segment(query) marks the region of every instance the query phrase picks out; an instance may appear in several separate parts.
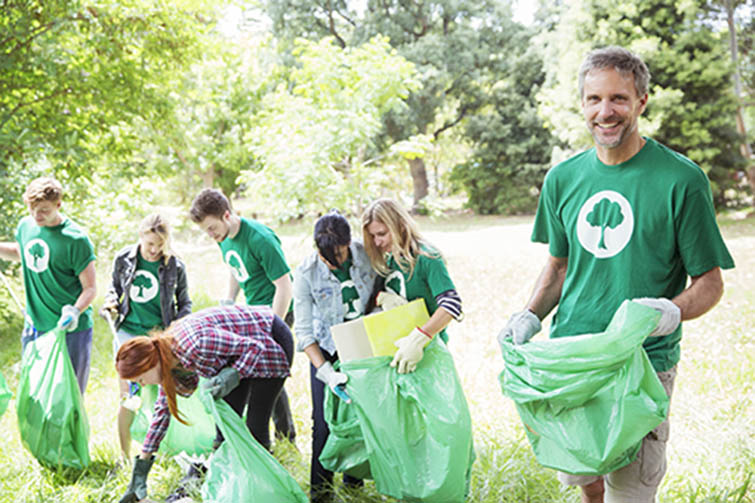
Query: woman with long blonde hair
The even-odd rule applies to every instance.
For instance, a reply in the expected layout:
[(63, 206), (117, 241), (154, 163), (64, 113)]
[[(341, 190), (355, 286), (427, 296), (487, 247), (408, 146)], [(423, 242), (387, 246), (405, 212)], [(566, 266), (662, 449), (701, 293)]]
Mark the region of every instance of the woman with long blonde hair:
[[(116, 357), (116, 369), (121, 379), (133, 381), (143, 385), (161, 385), (152, 418), (140, 455), (135, 460), (130, 486), (120, 502), (136, 502), (147, 497), (146, 479), (157, 451), (170, 423), (171, 416), (185, 423), (176, 401), (176, 394), (188, 397), (197, 389), (200, 376), (207, 379), (208, 390), (216, 400), (222, 398), (242, 417), (247, 406), (246, 423), (253, 437), (266, 448), (270, 448), (269, 423), (274, 403), (290, 373), (290, 368), (293, 357), (293, 338), (286, 324), (266, 306), (236, 305), (204, 309), (174, 322), (167, 330), (133, 338), (121, 346)], [(218, 429), (216, 435), (216, 447), (224, 440)]]
[[(124, 248), (117, 253), (113, 263), (112, 280), (100, 313), (104, 316), (106, 312), (110, 315), (115, 331), (113, 343), (114, 354), (127, 341), (137, 336), (146, 334), (153, 329), (164, 329), (173, 321), (191, 313), (192, 302), (189, 296), (185, 264), (170, 250), (170, 228), (166, 220), (157, 212), (144, 217), (139, 226), (137, 242)], [(128, 381), (121, 379), (118, 386), (121, 399), (117, 417), (117, 425), (122, 457), (127, 461), (130, 457), (131, 434), (130, 429), (135, 413), (124, 406), (130, 395), (130, 385)]]
[(455, 318), (459, 322), (462, 318), (461, 300), (449, 275), (443, 258), (438, 250), (422, 237), (416, 223), (406, 210), (396, 201), (384, 198), (372, 202), (362, 215), (362, 226), (364, 245), (373, 267), (384, 279), (385, 290), (377, 295), (377, 304), (385, 310), (411, 300), (423, 298), (431, 318), (422, 327), (417, 327), (407, 336), (395, 342), (398, 349), (391, 364), (400, 373), (413, 372), (422, 358), (424, 349), (436, 334), (447, 342), (446, 326)]

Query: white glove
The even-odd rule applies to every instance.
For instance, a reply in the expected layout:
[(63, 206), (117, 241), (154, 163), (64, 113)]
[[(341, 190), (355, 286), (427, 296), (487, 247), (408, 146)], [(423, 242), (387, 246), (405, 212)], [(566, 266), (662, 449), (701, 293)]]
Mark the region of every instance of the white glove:
[(334, 393), (338, 394), (335, 389), (339, 385), (345, 384), (348, 380), (348, 376), (341, 372), (335, 370), (330, 362), (326, 361), (317, 369), (315, 376), (316, 378), (328, 386)]
[(524, 310), (511, 316), (507, 324), (497, 337), (499, 344), (501, 344), (505, 338), (513, 338), (514, 344), (518, 345), (526, 343), (536, 334), (540, 331), (542, 327), (539, 319), (534, 313), (529, 310)]
[(394, 344), (399, 348), (389, 366), (396, 368), (399, 374), (409, 373), (414, 371), (417, 365), (423, 356), (423, 350), (433, 339), (418, 328), (415, 328), (410, 334), (397, 340)]
[(382, 291), (377, 294), (376, 300), (376, 304), (384, 310), (389, 310), (398, 307), (407, 303), (407, 299), (401, 296), (391, 292), (386, 291)]
[(677, 328), (681, 321), (681, 311), (679, 307), (670, 300), (665, 298), (637, 298), (632, 301), (657, 310), (661, 313), (661, 317), (654, 331), (649, 334), (649, 336), (663, 336), (673, 333)]
[(57, 329), (65, 329), (66, 331), (70, 331), (76, 328), (78, 324), (78, 320), (80, 315), (79, 309), (72, 305), (64, 305), (61, 311), (61, 316), (57, 323)]
[(227, 298), (226, 299), (222, 299), (218, 302), (219, 306), (231, 306), (235, 304), (235, 302), (233, 299)]

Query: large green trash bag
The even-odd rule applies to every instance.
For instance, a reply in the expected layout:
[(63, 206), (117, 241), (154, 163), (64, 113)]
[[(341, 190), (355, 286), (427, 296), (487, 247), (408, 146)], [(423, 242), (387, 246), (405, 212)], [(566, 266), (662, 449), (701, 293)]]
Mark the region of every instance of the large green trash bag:
[(376, 357), (342, 363), (341, 369), (349, 378), (346, 388), (359, 421), (367, 453), (371, 474), (380, 493), (405, 501), (423, 501), (437, 503), (464, 502), (468, 493), (471, 470), (475, 458), (469, 409), (452, 358), (444, 343), (438, 337), (426, 348), (423, 358), (413, 373), (399, 374), (389, 366), (392, 357)]
[(201, 490), (201, 494), (204, 502), (221, 503), (243, 503), (264, 502), (287, 503), (306, 503), (308, 498), (293, 478), (266, 449), (259, 444), (252, 436), (241, 417), (223, 400), (214, 401), (208, 391), (202, 387), (199, 392), (201, 400), (210, 411), (225, 440), (210, 458), (207, 474)]
[(7, 409), (11, 398), (12, 398), (12, 394), (2, 373), (0, 373), (0, 418)]
[(359, 479), (371, 479), (372, 477), (365, 443), (356, 409), (353, 404), (348, 404), (326, 388), (324, 395), (324, 417), (329, 429), (329, 435), (321, 453), (319, 459), (323, 467), (333, 472), (345, 473)]
[(643, 437), (665, 419), (668, 412), (669, 400), (642, 346), (643, 341), (655, 327), (660, 315), (656, 310), (626, 300), (616, 312), (605, 332), (531, 342), (516, 346), (509, 340), (501, 344), (505, 367), (500, 377), (503, 393), (514, 401), (536, 457), (541, 465), (572, 474), (601, 475), (618, 469), (632, 462), (638, 453)]
[(28, 343), (23, 353), (16, 405), (19, 429), (22, 442), (40, 463), (51, 468), (66, 467), (82, 469), (90, 464), (88, 447), (89, 425), (73, 367), (68, 354), (65, 331), (54, 330)]
[[(202, 403), (197, 392), (188, 397), (177, 395), (177, 406), (181, 415), (190, 424), (186, 425), (172, 418), (167, 431), (159, 447), (158, 452), (171, 456), (184, 452), (190, 455), (208, 453), (212, 451), (212, 446), (215, 436), (215, 422)], [(154, 407), (158, 394), (158, 385), (146, 385), (140, 389), (141, 405), (136, 412), (130, 431), (133, 439), (143, 444), (152, 419)]]

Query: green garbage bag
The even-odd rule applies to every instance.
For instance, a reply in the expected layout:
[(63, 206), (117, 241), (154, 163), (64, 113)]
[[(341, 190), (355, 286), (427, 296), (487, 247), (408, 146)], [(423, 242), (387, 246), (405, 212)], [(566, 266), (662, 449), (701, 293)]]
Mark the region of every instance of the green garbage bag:
[(358, 416), (354, 404), (348, 404), (339, 398), (326, 387), (324, 402), (324, 418), (329, 428), (329, 435), (321, 453), (319, 459), (323, 467), (333, 472), (345, 473), (359, 479), (371, 479), (370, 465)]
[[(212, 417), (207, 411), (199, 398), (199, 394), (195, 392), (189, 397), (177, 396), (177, 406), (182, 416), (190, 424), (186, 425), (176, 420), (172, 419), (164, 437), (159, 447), (158, 452), (171, 456), (184, 452), (190, 455), (208, 453), (212, 451), (212, 446), (215, 436), (215, 423)], [(133, 440), (143, 443), (152, 420), (154, 407), (158, 394), (158, 385), (145, 385), (139, 392), (141, 399), (141, 406), (136, 412), (130, 430)]]
[(7, 408), (12, 397), (12, 393), (8, 387), (7, 383), (1, 372), (0, 375), (0, 416), (1, 418)]
[(73, 367), (68, 354), (65, 330), (53, 330), (28, 343), (23, 353), (16, 405), (19, 429), (22, 442), (40, 463), (51, 468), (66, 467), (82, 469), (90, 464), (88, 447), (89, 425)]
[(655, 327), (660, 315), (656, 310), (626, 300), (616, 312), (605, 332), (531, 342), (523, 345), (515, 345), (509, 340), (501, 344), (505, 367), (499, 378), (503, 393), (514, 401), (538, 462), (547, 467), (574, 474), (601, 475), (618, 469), (632, 462), (638, 453), (643, 437), (665, 419), (668, 412), (669, 400), (642, 346), (643, 341)]
[(392, 358), (388, 356), (367, 358), (342, 363), (341, 369), (349, 378), (346, 388), (360, 424), (372, 476), (379, 492), (403, 501), (424, 501), (436, 503), (464, 502), (468, 492), (471, 469), (475, 458), (469, 409), (452, 358), (443, 341), (436, 337), (426, 349), (416, 371), (408, 374), (399, 374), (389, 364)]
[(223, 503), (256, 502), (295, 503), (306, 503), (308, 498), (296, 482), (271, 454), (254, 439), (240, 416), (223, 400), (215, 401), (204, 387), (200, 387), (200, 398), (208, 409), (222, 433), (225, 440), (211, 456), (205, 480), (201, 489), (203, 502)]

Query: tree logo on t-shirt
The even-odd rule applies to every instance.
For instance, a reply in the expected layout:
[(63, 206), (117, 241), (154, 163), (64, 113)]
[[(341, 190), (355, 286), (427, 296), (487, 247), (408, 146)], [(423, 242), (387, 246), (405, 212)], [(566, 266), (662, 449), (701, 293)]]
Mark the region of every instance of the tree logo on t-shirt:
[(26, 245), (24, 249), (26, 267), (30, 270), (39, 273), (46, 271), (48, 267), (50, 257), (49, 248), (46, 242), (41, 239), (31, 239)]
[(341, 282), (341, 293), (343, 301), (344, 311), (344, 320), (350, 320), (358, 318), (362, 314), (358, 305), (359, 297), (355, 284), (351, 279)]
[(159, 283), (156, 277), (149, 271), (140, 269), (136, 271), (134, 279), (131, 286), (129, 296), (132, 301), (140, 303), (144, 303), (148, 302), (156, 297), (159, 291)]
[(607, 190), (596, 193), (585, 202), (580, 210), (577, 222), (577, 236), (582, 247), (598, 258), (609, 258), (621, 252), (631, 239), (634, 225), (633, 211), (628, 201), (618, 192)]
[(228, 250), (225, 255), (225, 261), (229, 266), (234, 277), (239, 283), (242, 283), (249, 279), (249, 275), (239, 254), (234, 250)]
[(618, 203), (613, 202), (606, 198), (601, 200), (594, 206), (592, 210), (587, 216), (587, 220), (592, 226), (601, 227), (601, 238), (598, 244), (598, 249), (606, 250), (605, 239), (605, 228), (613, 229), (623, 222), (624, 217), (621, 211), (621, 207)]

